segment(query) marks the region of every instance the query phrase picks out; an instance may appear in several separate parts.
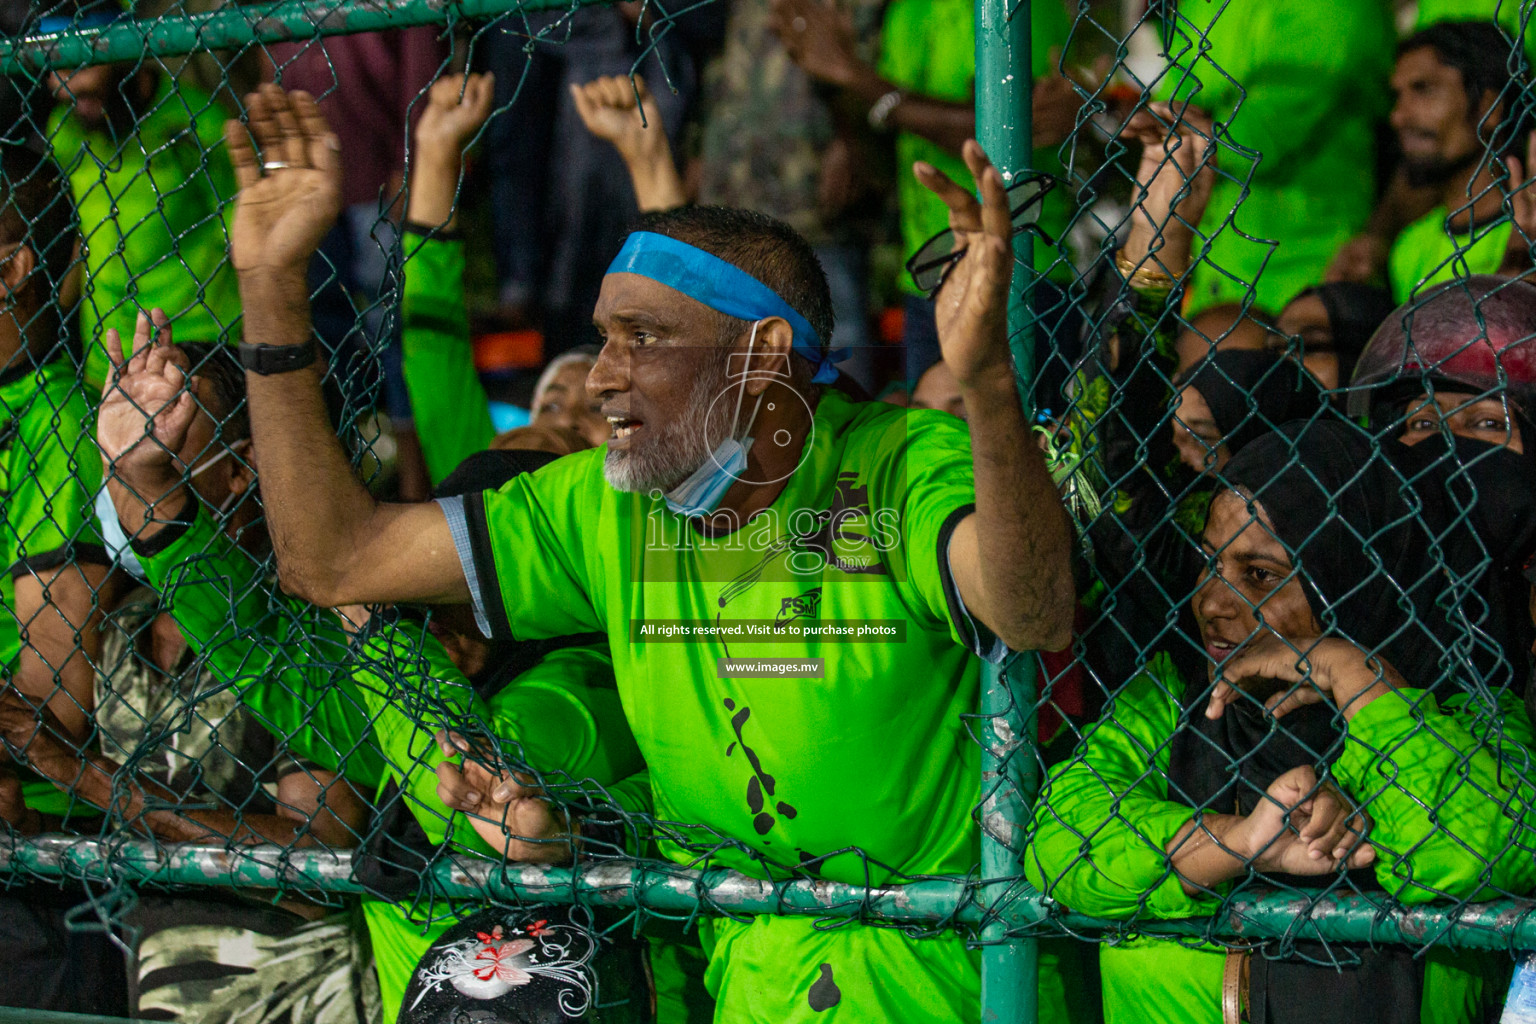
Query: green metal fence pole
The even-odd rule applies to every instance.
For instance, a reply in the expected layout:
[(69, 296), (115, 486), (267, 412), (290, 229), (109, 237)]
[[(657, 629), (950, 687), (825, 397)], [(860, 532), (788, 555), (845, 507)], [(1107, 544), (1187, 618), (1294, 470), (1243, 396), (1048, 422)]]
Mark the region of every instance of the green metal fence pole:
[[(1035, 683), (1034, 657), (1023, 655), (1002, 671), (988, 664), (983, 677), (982, 712), (983, 716), (981, 869), (987, 906), (1000, 909), (1008, 898), (1010, 879), (1017, 876), (1025, 821), (1039, 782), (1033, 751)], [(1029, 168), (1031, 153), (1031, 0), (976, 0), (976, 136), (1007, 182)], [(982, 931), (981, 1021), (1034, 1024), (1038, 1016), (1038, 950), (1035, 938), (1004, 941), (1008, 925), (993, 913)], [(1009, 313), (1010, 342), (1022, 393), (1033, 376), (1033, 320), (1027, 300), (1033, 263), (1032, 236), (1022, 232), (1015, 240), (1016, 264)]]
[(38, 73), (49, 67), (69, 67), (181, 55), (200, 50), (238, 49), (251, 44), (295, 41), (324, 36), (428, 25), (442, 25), (451, 16), (461, 18), (491, 17), (515, 11), (566, 10), (604, 0), (402, 0), (374, 0), (364, 5), (308, 0), (278, 0), (272, 3), (222, 6), (213, 12), (194, 14), (168, 14), (157, 19), (124, 19), (106, 26), (0, 40), (0, 73)]
[[(575, 867), (550, 867), (455, 855), (435, 862), (426, 883), (433, 896), (450, 900), (571, 903), (616, 908), (639, 907), (658, 914), (683, 918), (699, 914), (789, 914), (898, 923), (979, 925), (998, 915), (996, 908), (983, 906), (966, 878), (934, 878), (867, 890), (861, 885), (802, 879), (767, 881), (724, 869), (692, 870), (663, 862), (622, 859), (584, 861)], [(1536, 900), (1504, 899), (1485, 903), (1407, 907), (1380, 894), (1253, 890), (1233, 897), (1214, 917), (1128, 922), (1093, 918), (1065, 911), (1033, 891), (1015, 890), (1000, 912), (1006, 926), (1020, 930), (1039, 927), (1049, 919), (1072, 934), (1117, 937), (1154, 935), (1191, 940), (1219, 937), (1250, 941), (1279, 938), (1497, 951), (1536, 949)], [(142, 885), (210, 886), (337, 893), (368, 892), (354, 875), (353, 852), (257, 845), (162, 844), (152, 840), (43, 835), (17, 841), (0, 837), (0, 877), (74, 879)]]

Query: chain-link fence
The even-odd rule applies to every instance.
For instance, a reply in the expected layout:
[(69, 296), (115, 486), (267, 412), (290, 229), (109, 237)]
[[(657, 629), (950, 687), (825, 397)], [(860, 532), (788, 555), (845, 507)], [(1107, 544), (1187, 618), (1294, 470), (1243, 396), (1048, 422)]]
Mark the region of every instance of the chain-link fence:
[[(6, 773), (0, 781), (8, 918), (34, 920), (38, 990), (104, 977), (129, 952), (128, 995), (97, 981), (65, 1009), (196, 1020), (445, 1020), (469, 1009), (607, 1020), (796, 1019), (1486, 1019), (1503, 1004), (1536, 886), (1536, 774), (1527, 694), (1536, 611), (1536, 302), (1526, 21), (1533, 5), (1340, 3), (896, 3), (583, 6), (551, 3), (174, 5), (149, 11), (85, 1), (18, 12), (1, 47), (8, 131), (0, 152), (5, 547)], [(701, 491), (629, 513), (583, 450), (644, 435), (644, 406), (588, 408), (583, 377), (620, 372), (580, 347), (596, 299), (601, 330), (671, 336), (597, 288), (635, 216), (748, 193), (809, 237), (836, 282), (848, 238), (826, 230), (827, 164), (925, 161), (973, 187), (955, 141), (974, 134), (1003, 174), (1016, 254), (1008, 338), (1030, 416), (1014, 448), (1039, 443), (1075, 527), (1069, 551), (1029, 552), (1074, 580), (1071, 644), (1043, 655), (1005, 652), (957, 565), (967, 509), (999, 520), (969, 456), (996, 421), (955, 400), (971, 431), (938, 413), (874, 412), (804, 374), (808, 454), (776, 479), (809, 519), (769, 506), (718, 547), (681, 526)], [(930, 196), (876, 176), (863, 220), (900, 229), (908, 326), (927, 316), (952, 368), (965, 365), (955, 323), (949, 213)], [(487, 396), (470, 336), (522, 301), (520, 267), (544, 260), (563, 270), (541, 281), (546, 371), (523, 427)], [(839, 341), (796, 297), (763, 314), (734, 266), (678, 283), (625, 243), (628, 273), (672, 284), (740, 326), (767, 317)], [(645, 224), (744, 266), (749, 221), (703, 222), (667, 212)], [(402, 553), (382, 582), (333, 539), (371, 533)], [(926, 386), (879, 345), (854, 344), (859, 375)], [(860, 415), (886, 431), (861, 457), (813, 438), (852, 435)], [(451, 526), (433, 534), (399, 509), (430, 494)], [(568, 247), (530, 251), (505, 240), (544, 233)], [(653, 359), (629, 333), (626, 381)], [(449, 558), (456, 583), (413, 571)], [(286, 329), (319, 346), (270, 344)]]

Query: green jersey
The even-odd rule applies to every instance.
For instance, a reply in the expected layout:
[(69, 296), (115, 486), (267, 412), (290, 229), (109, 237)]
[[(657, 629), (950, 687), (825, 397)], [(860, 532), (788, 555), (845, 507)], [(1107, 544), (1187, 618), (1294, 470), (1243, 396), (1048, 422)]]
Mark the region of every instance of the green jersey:
[[(333, 613), (278, 594), (265, 573), (200, 511), (190, 528), (157, 551), (141, 552), (140, 561), (191, 643), (216, 676), (230, 683), (273, 733), (315, 762), (383, 794), (387, 781), (399, 787), (405, 804), (430, 840), (489, 855), (491, 851), (463, 815), (451, 815), (436, 797), (436, 766), (446, 759), (433, 738), (443, 728), (495, 735), (538, 771), (600, 783), (621, 806), (632, 812), (649, 811), (649, 788), (613, 686), (611, 664), (603, 646), (579, 645), (553, 651), (487, 699), (479, 696), (434, 637), (410, 620), (351, 636)], [(461, 916), (464, 908), (445, 902), (421, 913), (383, 900), (366, 900), (363, 907), (372, 937), (386, 1020), (394, 1020), (416, 964), (432, 942)]]
[(1406, 302), (1414, 295), (1442, 282), (1474, 275), (1495, 275), (1503, 264), (1513, 229), (1513, 222), (1505, 216), (1460, 235), (1449, 228), (1447, 208), (1441, 206), (1411, 224), (1401, 232), (1391, 247), (1388, 263), (1388, 274), (1394, 301), (1400, 304)]
[(100, 392), (109, 366), (100, 335), (107, 328), (117, 328), (126, 346), (131, 345), (138, 311), (160, 306), (171, 317), (178, 341), (237, 341), (240, 306), (236, 276), (226, 256), (236, 185), (222, 139), (227, 113), (206, 93), (161, 73), (156, 90), (128, 136), (120, 141), (86, 127), (65, 105), (54, 110), (47, 126), (53, 157), (68, 178), (78, 212), (85, 266), (79, 327), (87, 345), (85, 379)]
[[(1409, 905), (1447, 896), (1476, 901), (1536, 887), (1536, 865), (1523, 850), (1530, 848), (1536, 793), (1512, 765), (1525, 764), (1535, 735), (1519, 698), (1503, 693), (1493, 714), (1464, 693), (1440, 703), (1429, 692), (1403, 687), (1368, 703), (1349, 722), (1343, 750), (1331, 768), (1332, 778), (1371, 813), (1376, 877), (1388, 894)], [(1089, 730), (1074, 756), (1051, 773), (1037, 805), (1034, 839), (1024, 858), (1029, 883), (1079, 913), (1115, 919), (1172, 919), (1210, 915), (1220, 901), (1188, 894), (1169, 864), (1166, 846), (1195, 815), (1195, 809), (1170, 795), (1168, 778), (1171, 738), (1180, 726), (1182, 681), (1163, 657), (1116, 693), (1104, 718)], [(1169, 941), (1141, 940), (1101, 951), (1106, 1020), (1174, 1024), (1215, 1024), (1221, 1020), (1223, 952), (1212, 947), (1193, 949)], [(1508, 978), (1509, 961), (1437, 948), (1426, 954), (1425, 1019), (1446, 1022), (1484, 1020), (1478, 1007), (1499, 1004)]]
[[(682, 863), (726, 865), (756, 876), (782, 876), (797, 867), (836, 881), (881, 883), (900, 873), (966, 873), (977, 861), (978, 833), (971, 814), (979, 797), (979, 753), (962, 720), (977, 708), (979, 663), (966, 646), (985, 647), (947, 579), (947, 538), (975, 501), (966, 425), (948, 414), (853, 402), (831, 390), (820, 399), (803, 459), (774, 504), (732, 534), (706, 539), (658, 498), (613, 489), (603, 478), (604, 448), (565, 457), (494, 492), (443, 501), (478, 608), (493, 633), (525, 638), (606, 630), (621, 700), (649, 770), (658, 817), (675, 825), (662, 853)], [(721, 1019), (816, 1020), (812, 991), (828, 967), (842, 996), (839, 1020), (890, 1020), (880, 993), (905, 976), (902, 992), (927, 991), (895, 1019), (948, 1021), (974, 1015), (978, 973), (958, 936), (922, 942), (869, 928), (815, 931), (805, 919), (762, 917), (749, 924), (714, 921), (710, 980), (722, 1000)], [(814, 677), (750, 677), (764, 657), (821, 659)]]
[[(109, 564), (96, 528), (92, 502), (101, 482), (101, 456), (92, 436), (94, 416), (71, 364), (58, 360), (36, 368), (21, 354), (17, 366), (0, 375), (0, 478), (5, 524), (0, 546), (8, 570), (0, 580), (0, 597), (6, 609), (0, 616), (0, 664), (8, 675), (14, 671), (23, 645), (16, 615), (15, 579), (30, 573), (46, 573), (76, 560)], [(22, 784), (27, 805), (48, 814), (64, 815), (80, 808), (49, 782), (29, 778)]]
[(402, 371), (430, 480), (435, 486), (468, 456), (488, 448), (495, 436), (486, 393), (475, 370), (465, 298), (465, 254), (462, 240), (421, 235), (407, 226), (403, 233), (405, 252), (401, 306)]
[[(880, 75), (913, 94), (939, 99), (970, 102), (974, 96), (975, 80), (974, 4), (966, 0), (894, 0), (886, 10), (881, 36)], [(928, 162), (968, 189), (975, 185), (962, 158), (914, 132), (901, 132), (897, 138), (898, 188), (904, 256), (911, 257), (928, 239), (949, 227), (948, 207), (913, 176), (911, 169), (916, 161)], [(1036, 0), (1031, 9), (1032, 38), (1031, 75), (1036, 79), (1054, 73), (1053, 50), (1059, 53), (1068, 41), (1070, 26), (1061, 0)], [(1073, 213), (1068, 189), (1053, 190), (1041, 215), (1040, 224), (1057, 241), (1061, 240)], [(1063, 261), (1058, 267), (1056, 251), (1036, 240), (1035, 263), (1038, 272), (1049, 273), (1054, 269), (1071, 277), (1071, 265)], [(1033, 168), (1061, 175), (1063, 167), (1054, 148), (1039, 148), (1034, 151)], [(909, 274), (898, 275), (902, 290), (918, 294)]]
[(81, 557), (104, 565), (108, 562), (95, 525), (93, 502), (101, 480), (101, 455), (90, 433), (95, 419), (72, 367), (61, 360), (35, 368), (21, 356), (22, 364), (0, 375), (0, 468), (5, 527), (0, 546), (8, 571), (0, 582), (0, 593), (10, 614), (0, 615), (0, 664), (11, 672), (22, 647), (15, 615), (15, 578), (55, 569)]
[(1381, 0), (1270, 0), (1261, 4), (1180, 3), (1176, 37), (1169, 47), (1175, 61), (1158, 95), (1190, 100), (1213, 116), (1220, 145), (1218, 177), (1193, 245), (1196, 259), (1209, 240), (1209, 255), (1197, 264), (1187, 294), (1186, 316), (1222, 303), (1240, 303), (1251, 292), (1261, 308), (1276, 312), (1300, 291), (1319, 282), (1337, 247), (1363, 229), (1375, 201), (1374, 160), (1376, 123), (1389, 109), (1388, 87), (1396, 37), (1389, 4)]

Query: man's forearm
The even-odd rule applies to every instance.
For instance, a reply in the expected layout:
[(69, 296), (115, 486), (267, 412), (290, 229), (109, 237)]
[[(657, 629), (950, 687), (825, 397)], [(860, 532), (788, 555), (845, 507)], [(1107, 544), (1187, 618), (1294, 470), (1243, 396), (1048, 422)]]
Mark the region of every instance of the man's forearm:
[(28, 573), (15, 580), (15, 612), (24, 642), (18, 661), (14, 680), (19, 690), (37, 703), (45, 702), (70, 735), (82, 739), (88, 735), (94, 700), (94, 678), (101, 647), (99, 628), (101, 612), (96, 596), (108, 573), (104, 566), (71, 563), (44, 576)]
[(1389, 243), (1407, 226), (1430, 212), (1437, 204), (1439, 196), (1436, 188), (1410, 185), (1404, 170), (1400, 166), (1393, 174), (1382, 197), (1369, 218), (1363, 233), (1378, 237)]
[(634, 190), (638, 208), (641, 213), (662, 212), (684, 206), (687, 201), (686, 187), (678, 171), (661, 124), (653, 123), (647, 130), (658, 138), (633, 153), (622, 153)]
[(457, 227), (457, 197), (461, 176), (461, 160), (435, 153), (418, 152), (415, 157), (410, 187), (406, 220), (416, 224), (451, 231)]
[[(889, 128), (914, 133), (954, 153), (959, 153), (965, 142), (975, 134), (974, 104), (906, 94), (903, 90), (902, 98), (888, 114), (885, 123)], [(884, 96), (894, 91), (902, 91), (899, 86), (882, 77), (872, 66), (860, 64), (845, 87), (867, 110)]]
[(986, 623), (1013, 649), (1059, 650), (1069, 644), (1076, 603), (1070, 565), (1071, 527), (1042, 454), (1031, 433), (1010, 372), (993, 375), (984, 385), (961, 387), (972, 445), (976, 500), (975, 527), (979, 582), (985, 597)]
[(80, 773), (72, 788), (64, 779), (52, 779), (88, 803), (98, 806), (133, 828), (162, 841), (235, 845), (267, 843), (285, 846), (310, 846), (318, 841), (300, 822), (274, 814), (241, 814), (230, 810), (180, 809), (180, 798), (174, 791), (136, 774), (122, 783), (113, 781), (122, 775), (123, 767), (98, 755), (83, 760)]
[[(377, 505), (356, 476), (329, 422), (321, 387), (322, 359), (298, 371), (265, 376), (251, 372), (246, 373), (253, 440), (259, 454), (262, 502), (284, 584), (300, 594), (324, 604), (329, 581), (344, 570)], [(245, 338), (249, 343), (290, 346), (302, 343), (311, 336), (307, 286), (302, 274), (242, 275), (240, 284), (245, 313)]]

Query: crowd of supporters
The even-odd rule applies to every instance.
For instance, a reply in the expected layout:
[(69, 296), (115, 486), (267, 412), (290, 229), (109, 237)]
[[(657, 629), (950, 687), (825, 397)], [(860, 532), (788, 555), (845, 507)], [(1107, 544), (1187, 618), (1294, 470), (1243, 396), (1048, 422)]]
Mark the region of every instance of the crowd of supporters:
[[(672, 15), (629, 3), (255, 48), (214, 62), (104, 64), (9, 81), (0, 151), (0, 543), (10, 570), (1, 581), (0, 812), (10, 834), (347, 851), (359, 898), (231, 886), (146, 888), (110, 907), (91, 883), (16, 878), (0, 896), (0, 1005), (195, 1022), (656, 1021), (965, 1021), (979, 1018), (980, 958), (971, 937), (773, 914), (667, 921), (575, 906), (485, 906), (437, 896), (431, 879), (461, 855), (527, 872), (610, 857), (874, 886), (977, 871), (983, 752), (974, 735), (985, 664), (1036, 663), (1042, 784), (1016, 870), (1056, 910), (1127, 922), (1205, 917), (1255, 887), (1356, 893), (1410, 905), (1536, 895), (1536, 194), (1529, 41), (1510, 1), (1032, 4), (1032, 171), (1005, 179), (975, 140), (975, 14), (970, 0), (722, 0)], [(1508, 954), (1302, 942), (1270, 947), (1126, 938), (1041, 942), (1040, 1017), (1053, 1021), (1482, 1021), (1496, 1018), (1510, 981)], [(150, 13), (107, 0), (0, 7), (5, 30), (19, 36), (102, 27)], [(1128, 17), (1152, 34), (1155, 54), (1095, 53)], [(742, 656), (814, 661), (814, 676), (736, 674)], [(531, 339), (538, 357), (486, 369), (504, 338)], [(1023, 342), (1008, 330), (1015, 290), (1035, 314)], [(874, 643), (837, 635), (863, 623), (894, 632)], [(695, 631), (680, 643), (647, 638), (655, 625)]]

